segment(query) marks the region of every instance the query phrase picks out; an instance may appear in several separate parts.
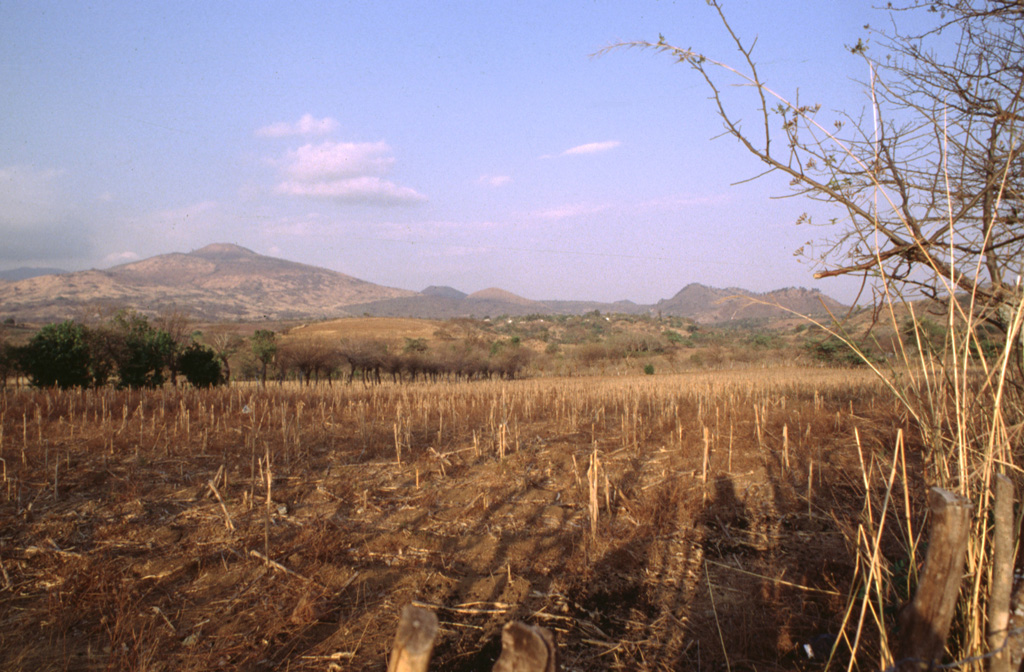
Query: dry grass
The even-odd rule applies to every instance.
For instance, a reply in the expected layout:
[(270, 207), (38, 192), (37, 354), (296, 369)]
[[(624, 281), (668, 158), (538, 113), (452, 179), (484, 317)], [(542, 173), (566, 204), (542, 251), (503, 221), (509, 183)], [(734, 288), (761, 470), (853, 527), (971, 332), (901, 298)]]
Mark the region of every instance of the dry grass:
[[(872, 474), (890, 464), (897, 428), (909, 428), (882, 386), (868, 373), (814, 369), (761, 369), (708, 374), (439, 384), (234, 387), (209, 391), (9, 391), (0, 398), (0, 583), (0, 657), (6, 669), (206, 670), (211, 669), (381, 669), (402, 604), (416, 600), (436, 607), (442, 626), (435, 669), (484, 670), (497, 655), (500, 625), (513, 618), (555, 629), (566, 669), (719, 669), (728, 659), (732, 669), (791, 669), (800, 665), (798, 644), (822, 632), (836, 632), (851, 597), (864, 498), (881, 498), (883, 483), (861, 478), (862, 454)], [(877, 656), (878, 636), (864, 636), (863, 659)], [(899, 538), (883, 538), (882, 549), (901, 550)], [(592, 455), (599, 465), (587, 480)], [(906, 517), (900, 505), (888, 515)]]
[(415, 339), (419, 338), (432, 339), (439, 329), (445, 328), (446, 323), (441, 321), (407, 318), (385, 318), (366, 317), (362, 318), (347, 318), (314, 323), (294, 328), (289, 332), (290, 336), (297, 338), (321, 338), (361, 340), (380, 340), (388, 342), (400, 342), (405, 338)]

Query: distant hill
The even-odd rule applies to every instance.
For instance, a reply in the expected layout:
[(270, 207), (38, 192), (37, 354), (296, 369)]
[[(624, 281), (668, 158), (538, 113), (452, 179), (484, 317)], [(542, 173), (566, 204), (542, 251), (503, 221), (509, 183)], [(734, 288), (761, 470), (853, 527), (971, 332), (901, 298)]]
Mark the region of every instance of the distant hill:
[(507, 303), (522, 305), (531, 305), (540, 303), (522, 297), (501, 289), (492, 287), (472, 293), (466, 297), (469, 301), (484, 302)]
[(172, 307), (184, 309), (201, 320), (307, 319), (350, 315), (345, 306), (369, 301), (415, 295), (412, 291), (384, 287), (329, 270), (261, 255), (237, 245), (216, 244), (188, 253), (171, 253), (103, 270), (91, 270), (56, 276), (40, 276), (0, 286), (0, 316), (12, 316), (23, 321), (47, 321), (79, 317), (93, 310), (128, 307), (149, 313)]
[(419, 293), (425, 296), (439, 297), (458, 300), (465, 298), (467, 294), (451, 287), (445, 286), (435, 286), (431, 285)]
[(233, 244), (215, 244), (187, 253), (170, 253), (107, 269), (31, 277), (11, 282), (0, 282), (0, 319), (12, 318), (24, 322), (42, 322), (82, 318), (120, 308), (133, 308), (152, 315), (168, 307), (186, 311), (197, 319), (213, 321), (310, 320), (351, 316), (410, 317), (433, 319), (540, 314), (581, 314), (590, 312), (638, 314), (655, 313), (689, 318), (702, 323), (776, 319), (796, 313), (814, 315), (845, 310), (841, 304), (815, 290), (791, 288), (760, 294), (737, 288), (719, 289), (697, 284), (688, 285), (671, 298), (649, 306), (626, 301), (607, 303), (590, 301), (534, 300), (494, 287), (468, 294), (447, 286), (429, 286), (422, 293), (382, 286), (326, 269), (258, 254)]
[(50, 268), (20, 267), (13, 269), (0, 271), (0, 281), (15, 282), (34, 277), (49, 275), (54, 275), (66, 273), (63, 269)]
[(783, 317), (793, 313), (804, 315), (822, 315), (829, 311), (836, 312), (843, 311), (845, 306), (818, 291), (801, 288), (788, 288), (760, 294), (739, 288), (717, 289), (693, 282), (685, 287), (672, 298), (660, 301), (651, 308), (665, 315), (687, 317), (701, 323), (720, 323), (732, 321)]

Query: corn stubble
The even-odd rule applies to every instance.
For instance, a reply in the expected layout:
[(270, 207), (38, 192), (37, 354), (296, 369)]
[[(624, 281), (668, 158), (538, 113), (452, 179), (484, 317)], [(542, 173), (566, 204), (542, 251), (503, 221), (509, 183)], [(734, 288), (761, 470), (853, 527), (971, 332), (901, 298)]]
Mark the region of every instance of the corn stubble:
[[(402, 605), (414, 602), (434, 609), (441, 623), (434, 669), (490, 669), (504, 623), (517, 619), (554, 630), (566, 669), (793, 668), (801, 664), (802, 643), (821, 633), (853, 633), (860, 571), (874, 566), (872, 604), (882, 611), (898, 605), (899, 585), (888, 563), (905, 549), (903, 530), (920, 530), (917, 474), (922, 474), (920, 440), (887, 389), (871, 373), (820, 369), (761, 369), (669, 376), (330, 386), (237, 386), (204, 391), (169, 387), (154, 391), (9, 390), (0, 397), (0, 623), (0, 658), (8, 669), (382, 669)], [(855, 662), (871, 665), (884, 652), (886, 615), (859, 628)], [(894, 464), (905, 489), (891, 487)]]

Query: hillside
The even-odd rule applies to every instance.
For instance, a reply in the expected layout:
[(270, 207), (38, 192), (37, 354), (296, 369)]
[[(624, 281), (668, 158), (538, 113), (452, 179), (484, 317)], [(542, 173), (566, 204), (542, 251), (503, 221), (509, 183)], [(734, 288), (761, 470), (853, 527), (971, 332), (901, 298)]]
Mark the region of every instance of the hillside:
[(185, 310), (197, 319), (209, 321), (308, 320), (365, 315), (378, 317), (444, 319), (457, 317), (520, 316), (535, 314), (582, 314), (592, 312), (634, 314), (648, 313), (685, 317), (704, 324), (781, 318), (796, 313), (822, 315), (827, 310), (842, 311), (844, 306), (815, 290), (789, 288), (761, 294), (738, 288), (718, 289), (694, 283), (651, 306), (624, 300), (612, 303), (564, 300), (532, 300), (495, 287), (468, 294), (448, 286), (431, 286), (418, 292), (376, 285), (335, 271), (262, 255), (233, 244), (213, 244), (192, 252), (164, 254), (107, 269), (31, 277), (14, 282), (0, 282), (0, 318), (25, 322), (43, 322), (86, 318), (90, 315), (126, 307), (152, 314), (171, 307)]
[(789, 288), (763, 293), (757, 293), (737, 288), (723, 289), (708, 287), (698, 283), (691, 283), (670, 299), (659, 301), (652, 309), (663, 314), (690, 318), (700, 323), (719, 323), (742, 320), (758, 320), (784, 317), (793, 313), (804, 315), (821, 315), (845, 310), (845, 306), (818, 291), (801, 288)]
[(131, 307), (146, 312), (156, 312), (164, 308), (180, 307), (202, 320), (307, 319), (348, 315), (346, 307), (352, 304), (411, 295), (416, 292), (380, 286), (334, 271), (261, 255), (237, 245), (216, 244), (188, 253), (171, 253), (106, 269), (36, 277), (0, 286), (0, 313), (25, 321), (45, 321), (79, 317), (92, 311), (120, 307)]

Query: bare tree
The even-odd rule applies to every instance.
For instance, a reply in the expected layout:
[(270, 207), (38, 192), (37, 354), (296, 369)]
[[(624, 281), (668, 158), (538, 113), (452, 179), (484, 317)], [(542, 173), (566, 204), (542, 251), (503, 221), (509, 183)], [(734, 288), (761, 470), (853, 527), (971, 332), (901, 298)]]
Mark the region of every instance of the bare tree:
[(278, 363), (282, 370), (292, 369), (298, 372), (303, 382), (308, 385), (312, 382), (319, 382), (321, 375), (326, 376), (329, 380), (331, 374), (337, 367), (341, 360), (341, 356), (337, 347), (326, 338), (298, 338), (282, 342), (277, 351)]
[(227, 331), (219, 331), (209, 335), (207, 343), (215, 353), (222, 367), (224, 381), (230, 383), (231, 379), (231, 371), (229, 359), (237, 353), (245, 343), (244, 339), (237, 334)]
[[(978, 521), (990, 520), (992, 475), (1001, 472), (1019, 480), (1024, 409), (1021, 325), (1024, 320), (1024, 226), (1022, 220), (1024, 181), (1024, 4), (1019, 0), (904, 0), (904, 6), (889, 9), (893, 29), (872, 32), (872, 45), (860, 40), (849, 49), (868, 64), (866, 113), (823, 120), (820, 106), (787, 99), (766, 86), (753, 58), (753, 47), (734, 34), (717, 0), (707, 0), (718, 13), (741, 55), (739, 70), (660, 40), (612, 45), (654, 49), (692, 67), (703, 78), (724, 129), (771, 172), (787, 175), (794, 193), (823, 202), (837, 210), (816, 277), (861, 276), (888, 306), (925, 296), (946, 305), (947, 333), (941, 353), (927, 353), (927, 330), (911, 319), (908, 335), (917, 342), (920, 358), (903, 357), (902, 368), (882, 377), (914, 420), (923, 445), (926, 480), (970, 499)], [(972, 590), (961, 591), (956, 637), (947, 642), (950, 656), (978, 661), (991, 652), (990, 641), (1005, 641), (1005, 627), (988, 630), (984, 614), (1005, 610), (978, 580)], [(994, 554), (984, 521), (970, 531), (969, 554), (983, 566)], [(933, 12), (933, 27), (920, 34), (902, 34), (897, 27), (905, 12)], [(996, 366), (989, 365), (983, 353), (982, 319), (1004, 336)], [(757, 113), (756, 130), (743, 126), (732, 83), (740, 83)], [(888, 316), (897, 324), (895, 309)]]
[[(1007, 332), (1012, 312), (1021, 300), (1020, 277), (1024, 258), (1022, 130), (1024, 126), (1024, 8), (1018, 0), (960, 0), (918, 1), (890, 11), (896, 26), (901, 12), (935, 11), (935, 28), (921, 35), (903, 35), (895, 29), (872, 32), (881, 52), (878, 59), (862, 40), (849, 50), (865, 59), (869, 71), (867, 115), (840, 115), (830, 121), (819, 120), (821, 107), (786, 98), (769, 88), (758, 72), (751, 45), (734, 33), (717, 0), (711, 0), (740, 53), (742, 66), (734, 68), (689, 49), (674, 47), (663, 39), (615, 44), (603, 51), (629, 46), (660, 51), (693, 68), (704, 80), (726, 131), (772, 172), (787, 174), (794, 192), (839, 208), (823, 252), (814, 258), (821, 266), (815, 277), (854, 275), (884, 280), (873, 285), (875, 290), (947, 301), (961, 292), (973, 297), (978, 315)], [(757, 130), (742, 125), (743, 110), (726, 86), (745, 85), (757, 114)]]
[(364, 385), (372, 382), (380, 383), (382, 370), (392, 371), (394, 358), (389, 356), (387, 344), (376, 340), (346, 340), (341, 341), (340, 355), (350, 366), (349, 380), (350, 384), (357, 373), (361, 373)]

